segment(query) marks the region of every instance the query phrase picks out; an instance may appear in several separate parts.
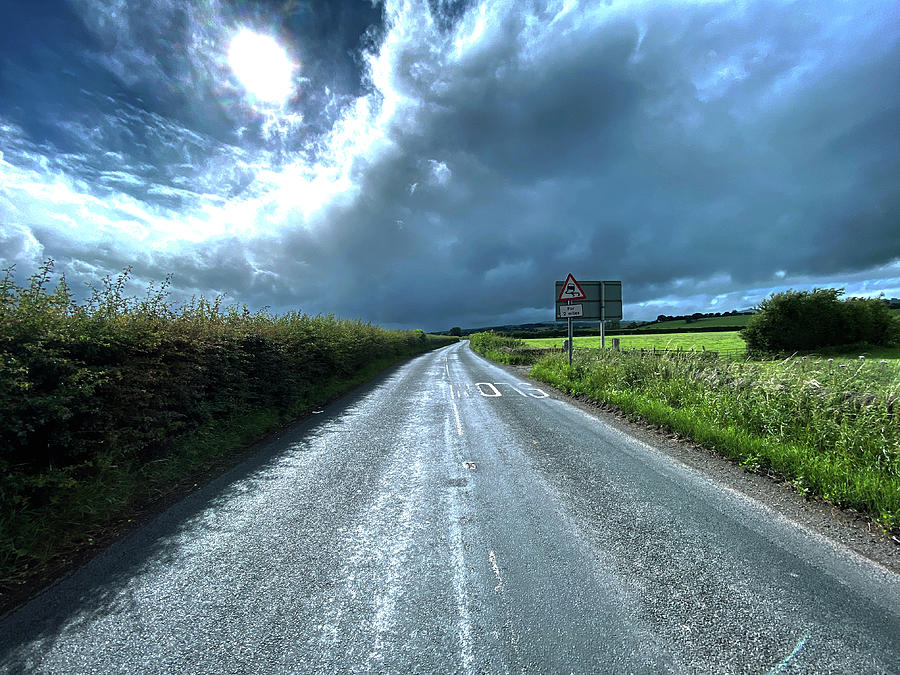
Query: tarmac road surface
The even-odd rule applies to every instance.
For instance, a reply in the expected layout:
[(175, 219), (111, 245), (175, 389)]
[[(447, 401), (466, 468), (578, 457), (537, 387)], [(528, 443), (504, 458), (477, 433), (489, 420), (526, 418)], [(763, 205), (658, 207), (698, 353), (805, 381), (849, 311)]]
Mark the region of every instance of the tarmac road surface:
[(897, 575), (837, 546), (621, 432), (552, 393), (476, 356), (465, 342), (416, 358), (290, 429), (256, 455), (169, 509), (147, 526), (125, 537), (76, 573), (0, 621), (1, 672), (91, 673), (446, 672), (748, 672), (755, 673), (900, 672), (900, 586)]

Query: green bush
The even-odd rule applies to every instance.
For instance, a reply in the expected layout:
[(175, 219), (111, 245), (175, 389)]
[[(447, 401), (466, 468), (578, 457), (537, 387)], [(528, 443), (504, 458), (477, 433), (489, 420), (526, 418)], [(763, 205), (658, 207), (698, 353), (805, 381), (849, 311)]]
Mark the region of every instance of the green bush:
[(862, 343), (885, 346), (896, 344), (900, 338), (900, 320), (892, 316), (887, 304), (879, 299), (855, 299), (839, 300), (844, 290), (829, 288), (810, 291), (788, 291), (772, 295), (761, 303), (759, 313), (752, 317), (741, 333), (750, 350), (766, 352), (805, 351), (826, 347)]

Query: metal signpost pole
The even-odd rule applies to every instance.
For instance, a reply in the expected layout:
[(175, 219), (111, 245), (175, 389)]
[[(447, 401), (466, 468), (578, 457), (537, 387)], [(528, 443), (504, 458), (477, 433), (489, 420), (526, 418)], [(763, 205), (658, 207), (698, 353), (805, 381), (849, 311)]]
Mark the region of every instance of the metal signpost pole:
[[(573, 320), (571, 316), (567, 318), (568, 326), (568, 359), (569, 365), (571, 368), (573, 353)], [(566, 306), (571, 305), (571, 301), (568, 301)]]
[(601, 349), (605, 349), (605, 313), (604, 309), (605, 305), (605, 286), (601, 281), (600, 288), (600, 296), (601, 300), (600, 315), (600, 327)]

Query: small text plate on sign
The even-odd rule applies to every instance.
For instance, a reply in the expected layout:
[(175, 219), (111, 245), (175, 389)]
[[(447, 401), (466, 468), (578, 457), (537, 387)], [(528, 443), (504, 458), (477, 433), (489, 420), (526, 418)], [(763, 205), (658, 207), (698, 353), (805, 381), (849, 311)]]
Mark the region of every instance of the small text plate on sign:
[(575, 305), (561, 305), (559, 309), (560, 309), (560, 318), (583, 317), (583, 305), (579, 304)]

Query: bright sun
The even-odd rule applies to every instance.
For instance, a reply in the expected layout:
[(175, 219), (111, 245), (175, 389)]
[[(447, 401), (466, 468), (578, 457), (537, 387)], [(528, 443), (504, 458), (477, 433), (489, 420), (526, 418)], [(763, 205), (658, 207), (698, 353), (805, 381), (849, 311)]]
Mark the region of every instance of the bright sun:
[(251, 96), (261, 103), (283, 106), (290, 97), (294, 90), (293, 74), (296, 67), (284, 50), (272, 37), (243, 29), (231, 41), (228, 51), (228, 61), (233, 72)]

